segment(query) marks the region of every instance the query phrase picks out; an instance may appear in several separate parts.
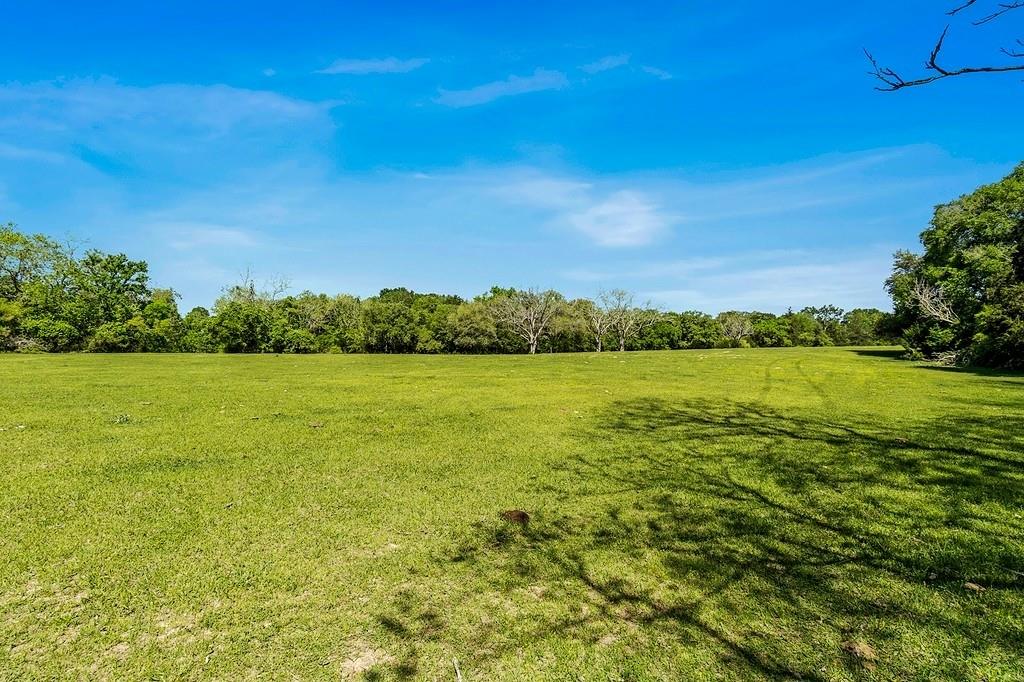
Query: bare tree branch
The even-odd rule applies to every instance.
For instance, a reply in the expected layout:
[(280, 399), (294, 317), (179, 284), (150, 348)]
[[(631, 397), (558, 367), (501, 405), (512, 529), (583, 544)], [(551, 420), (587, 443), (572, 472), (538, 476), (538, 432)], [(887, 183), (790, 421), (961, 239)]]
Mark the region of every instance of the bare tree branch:
[[(1005, 48), (1001, 48), (1001, 51), (1008, 56), (1015, 58), (1024, 58), (1024, 51), (1020, 51), (1012, 50)], [(1024, 47), (1024, 39), (1018, 39), (1016, 42), (1019, 46)]]
[(954, 325), (959, 324), (959, 317), (946, 299), (941, 288), (935, 285), (930, 284), (921, 279), (917, 279), (911, 292), (911, 296), (923, 314), (938, 321)]
[(947, 15), (954, 16), (960, 12), (974, 5), (978, 0), (968, 0), (961, 5), (947, 12)]
[(602, 352), (604, 336), (612, 329), (615, 321), (615, 311), (610, 304), (610, 300), (605, 291), (600, 291), (596, 302), (589, 301), (585, 312), (588, 326), (595, 340), (596, 352)]
[(1018, 0), (1018, 1), (1007, 3), (1001, 3), (998, 10), (976, 21), (972, 22), (974, 26), (979, 26), (994, 20), (1006, 13), (1010, 11), (1024, 7), (1024, 0)]
[(529, 354), (535, 354), (540, 340), (548, 333), (551, 321), (564, 305), (560, 295), (552, 290), (542, 291), (531, 289), (526, 291), (516, 291), (495, 300), (493, 309), (496, 322), (505, 325), (526, 342)]
[(619, 289), (614, 289), (607, 292), (602, 292), (599, 298), (604, 309), (608, 311), (611, 320), (610, 327), (615, 333), (618, 339), (619, 351), (625, 351), (627, 341), (637, 336), (645, 329), (656, 323), (660, 317), (660, 311), (651, 307), (650, 302), (645, 302), (641, 307), (634, 306), (634, 297), (632, 293)]
[[(869, 73), (884, 84), (875, 88), (881, 91), (893, 91), (905, 88), (923, 85), (947, 78), (973, 74), (1024, 71), (1024, 64), (968, 66), (953, 68), (940, 65), (939, 58), (951, 27), (947, 25), (942, 32), (931, 51), (925, 65), (925, 70), (935, 72), (931, 75), (910, 79), (906, 79), (891, 67), (882, 67), (868, 50), (863, 50), (873, 69)], [(1024, 8), (1024, 0), (1015, 0), (998, 4), (996, 9), (978, 20), (973, 21), (971, 25), (978, 26), (990, 22), (1013, 10)], [(976, 5), (977, 0), (968, 0), (946, 13), (950, 16), (955, 16)], [(1001, 53), (1011, 58), (1024, 58), (1024, 52), (1002, 48)], [(1018, 39), (1017, 43), (1024, 46), (1024, 41)]]

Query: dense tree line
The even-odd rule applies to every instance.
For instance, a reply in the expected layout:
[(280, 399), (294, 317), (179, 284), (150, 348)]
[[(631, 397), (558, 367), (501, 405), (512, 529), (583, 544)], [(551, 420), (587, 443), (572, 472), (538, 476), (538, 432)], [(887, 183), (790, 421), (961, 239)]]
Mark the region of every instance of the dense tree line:
[(89, 251), (78, 258), (71, 249), (44, 236), (20, 233), (12, 224), (0, 227), (0, 349), (21, 351), (170, 352), (241, 352), (501, 353), (594, 351), (612, 347), (622, 350), (766, 346), (873, 344), (889, 341), (889, 315), (873, 309), (842, 310), (831, 305), (778, 315), (758, 312), (726, 312), (714, 317), (699, 311), (665, 312), (635, 303), (631, 294), (620, 290), (604, 292), (595, 299), (567, 299), (558, 292), (495, 288), (469, 301), (454, 295), (415, 292), (404, 288), (385, 289), (371, 298), (306, 292), (286, 296), (286, 286), (258, 287), (250, 276), (226, 289), (210, 310), (198, 307), (181, 316), (173, 289), (151, 287), (147, 263), (122, 255)]
[(1024, 163), (1002, 180), (983, 187), (954, 201), (937, 207), (929, 226), (921, 235), (925, 253), (919, 255), (904, 251), (896, 253), (893, 273), (886, 284), (894, 300), (895, 322), (911, 355), (933, 358), (951, 363), (1024, 368)]

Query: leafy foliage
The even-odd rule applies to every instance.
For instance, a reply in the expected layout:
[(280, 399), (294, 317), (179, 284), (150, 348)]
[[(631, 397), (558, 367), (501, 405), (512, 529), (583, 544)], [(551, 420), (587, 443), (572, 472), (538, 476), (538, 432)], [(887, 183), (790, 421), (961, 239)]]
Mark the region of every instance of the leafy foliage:
[(895, 255), (893, 273), (887, 283), (904, 343), (912, 353), (950, 359), (963, 363), (1016, 368), (1024, 367), (1024, 164), (1020, 164), (1007, 178), (937, 208), (929, 226), (921, 235), (925, 253), (918, 255), (902, 251)]

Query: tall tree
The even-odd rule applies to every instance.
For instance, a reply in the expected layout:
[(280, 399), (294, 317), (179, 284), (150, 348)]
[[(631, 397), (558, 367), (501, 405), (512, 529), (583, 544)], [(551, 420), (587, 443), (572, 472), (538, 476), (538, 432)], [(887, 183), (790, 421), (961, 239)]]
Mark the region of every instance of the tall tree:
[(612, 329), (614, 322), (614, 312), (609, 306), (610, 301), (605, 291), (600, 291), (596, 302), (584, 299), (579, 306), (590, 331), (594, 339), (597, 352), (602, 352), (604, 338)]
[(52, 271), (57, 261), (65, 259), (68, 255), (66, 250), (55, 242), (40, 234), (29, 235), (17, 231), (17, 226), (12, 222), (0, 226), (0, 299), (15, 300), (21, 295), (27, 283)]
[(447, 319), (448, 333), (454, 351), (461, 353), (484, 353), (493, 352), (497, 342), (497, 332), (494, 321), (485, 304), (479, 301), (475, 301), (460, 306), (450, 312)]
[(925, 253), (919, 256), (905, 252), (896, 253), (893, 273), (887, 282), (906, 347), (916, 352), (958, 362), (1010, 367), (1024, 367), (1024, 166), (1023, 162), (1006, 178), (937, 208), (929, 226), (921, 235)]
[(541, 291), (530, 289), (528, 290), (513, 290), (494, 298), (492, 309), (497, 323), (505, 326), (526, 342), (528, 353), (535, 354), (540, 340), (549, 333), (552, 321), (564, 304), (564, 299), (559, 293), (552, 290)]
[(697, 311), (685, 311), (679, 315), (680, 339), (682, 348), (714, 348), (722, 341), (723, 337), (722, 327), (718, 320), (705, 313)]
[(90, 322), (95, 325), (109, 321), (124, 322), (139, 313), (150, 297), (148, 267), (147, 262), (130, 260), (125, 254), (106, 254), (93, 250), (86, 253), (73, 270), (72, 280), (75, 295), (85, 304), (91, 318)]
[(735, 345), (751, 334), (753, 330), (753, 325), (750, 315), (746, 313), (737, 311), (728, 311), (719, 314), (717, 319), (721, 326), (723, 336), (728, 339)]
[(600, 297), (601, 305), (609, 312), (611, 319), (611, 328), (617, 338), (619, 351), (625, 351), (627, 342), (639, 335), (643, 330), (657, 322), (661, 313), (651, 308), (649, 302), (641, 306), (634, 305), (634, 294), (618, 288), (602, 293)]

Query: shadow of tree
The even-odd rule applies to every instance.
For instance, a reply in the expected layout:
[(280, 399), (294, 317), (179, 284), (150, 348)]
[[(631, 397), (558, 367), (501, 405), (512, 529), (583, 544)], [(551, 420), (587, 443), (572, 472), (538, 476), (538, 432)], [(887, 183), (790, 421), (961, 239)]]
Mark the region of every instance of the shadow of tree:
[[(1004, 377), (1024, 379), (1024, 370), (1008, 370), (980, 367), (968, 367), (950, 366), (938, 364), (922, 364), (917, 367), (926, 370), (994, 377)], [(898, 360), (904, 360), (906, 353), (905, 349), (892, 349), (888, 348), (874, 349), (856, 348), (849, 351), (865, 357), (887, 358)], [(1024, 382), (1017, 381), (1013, 383), (1024, 388)]]
[[(503, 624), (509, 632), (482, 625), (463, 625), (456, 638), (468, 643), (468, 662), (481, 666), (530, 642), (570, 638), (597, 647), (605, 634), (618, 633), (636, 651), (700, 650), (710, 672), (738, 678), (850, 679), (875, 671), (881, 678), (928, 679), (1024, 674), (1017, 657), (1024, 648), (1024, 626), (1012, 614), (1024, 608), (1024, 413), (985, 419), (969, 416), (917, 423), (894, 432), (831, 414), (726, 401), (644, 399), (617, 403), (578, 433), (582, 451), (561, 463), (543, 485), (551, 501), (524, 529), (495, 520), (478, 524), (449, 555), (438, 558), (441, 570), (455, 570), (466, 587), (464, 601), (481, 591), (508, 595), (541, 585), (545, 607)], [(864, 643), (871, 656), (849, 654), (851, 642)]]
[(850, 349), (850, 352), (863, 356), (870, 357), (880, 357), (896, 359), (902, 358), (905, 354), (906, 350), (902, 348), (887, 348), (858, 348)]

